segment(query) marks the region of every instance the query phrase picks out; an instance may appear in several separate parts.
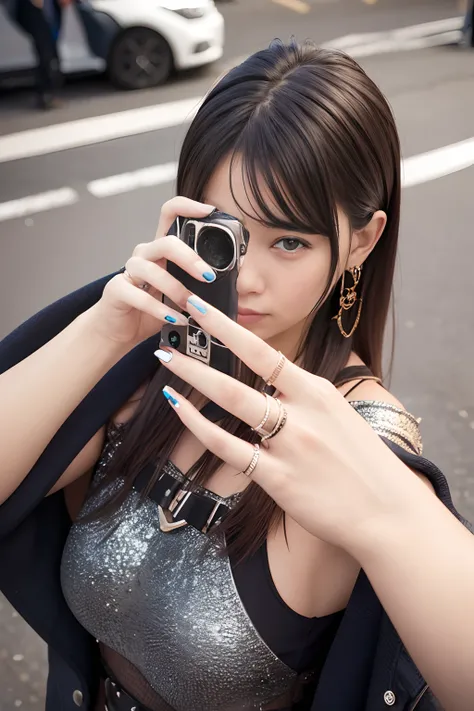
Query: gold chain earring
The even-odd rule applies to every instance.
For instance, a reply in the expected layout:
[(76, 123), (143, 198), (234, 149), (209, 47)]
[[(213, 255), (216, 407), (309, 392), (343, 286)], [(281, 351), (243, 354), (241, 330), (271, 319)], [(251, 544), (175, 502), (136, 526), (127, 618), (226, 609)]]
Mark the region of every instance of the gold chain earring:
[[(362, 297), (358, 298), (356, 290), (361, 278), (362, 266), (350, 268), (349, 271), (353, 280), (353, 285), (350, 287), (345, 286), (345, 272), (343, 273), (341, 282), (340, 307), (338, 314), (332, 318), (336, 320), (340, 331), (344, 338), (350, 338), (354, 333), (360, 321), (362, 306)], [(346, 332), (343, 325), (342, 320), (344, 312), (352, 309), (358, 300), (359, 302), (357, 316), (350, 332)]]

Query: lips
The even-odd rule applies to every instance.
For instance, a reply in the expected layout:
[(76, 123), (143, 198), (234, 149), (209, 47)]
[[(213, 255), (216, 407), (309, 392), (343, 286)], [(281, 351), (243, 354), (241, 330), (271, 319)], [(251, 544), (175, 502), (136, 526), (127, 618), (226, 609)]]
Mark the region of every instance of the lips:
[(242, 307), (238, 307), (238, 315), (241, 316), (263, 316), (264, 314), (257, 312), (253, 310), (244, 308)]
[(237, 320), (240, 325), (245, 326), (249, 326), (258, 322), (265, 316), (265, 314), (241, 307), (238, 307), (238, 316)]

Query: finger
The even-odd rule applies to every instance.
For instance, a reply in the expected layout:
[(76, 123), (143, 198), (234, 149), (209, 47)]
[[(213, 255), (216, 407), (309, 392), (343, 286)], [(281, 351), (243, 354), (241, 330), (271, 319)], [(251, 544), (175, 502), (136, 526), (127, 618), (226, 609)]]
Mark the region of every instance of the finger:
[[(187, 400), (167, 385), (163, 390), (164, 395), (183, 423), (197, 438), (204, 446), (208, 450), (228, 464), (239, 473), (243, 473), (248, 467), (254, 455), (254, 445), (244, 441), (230, 434), (206, 418)], [(254, 472), (265, 467), (269, 463), (271, 456), (267, 450), (260, 449), (258, 464)]]
[(187, 308), (187, 300), (190, 294), (189, 290), (165, 269), (159, 265), (155, 263), (139, 257), (132, 257), (127, 262), (125, 266), (126, 270), (135, 284), (146, 283), (159, 292), (156, 297), (161, 299), (161, 295), (166, 295), (176, 305), (184, 309)]
[(203, 218), (208, 216), (215, 208), (210, 205), (198, 202), (182, 196), (176, 196), (163, 204), (160, 215), (159, 223), (157, 229), (156, 238), (160, 238), (168, 233), (173, 223), (178, 216), (186, 217)]
[[(193, 294), (188, 300), (186, 309), (205, 331), (211, 334), (224, 344), (255, 373), (259, 375), (267, 382), (281, 364), (281, 357), (279, 353), (260, 338)], [(274, 384), (278, 390), (289, 396), (294, 389), (308, 389), (307, 373), (286, 359)]]
[(203, 282), (211, 282), (215, 280), (216, 276), (214, 270), (204, 261), (198, 256), (194, 250), (182, 241), (171, 235), (168, 235), (156, 241), (137, 245), (134, 251), (131, 259), (136, 257), (153, 262), (158, 262), (162, 260), (170, 261), (183, 269), (193, 277)]
[[(255, 429), (260, 424), (266, 415), (269, 425), (265, 428), (271, 430), (271, 425), (278, 420), (278, 406), (272, 399), (268, 400), (264, 394), (217, 370), (193, 358), (184, 355), (173, 349), (159, 349), (154, 353), (164, 366), (196, 389), (212, 401)], [(267, 406), (271, 408), (267, 414)]]
[(126, 279), (122, 273), (112, 278), (106, 286), (108, 292), (114, 292), (121, 302), (128, 307), (132, 307), (157, 319), (162, 322), (166, 322), (185, 326), (189, 321), (179, 312), (167, 306), (142, 289), (139, 288)]

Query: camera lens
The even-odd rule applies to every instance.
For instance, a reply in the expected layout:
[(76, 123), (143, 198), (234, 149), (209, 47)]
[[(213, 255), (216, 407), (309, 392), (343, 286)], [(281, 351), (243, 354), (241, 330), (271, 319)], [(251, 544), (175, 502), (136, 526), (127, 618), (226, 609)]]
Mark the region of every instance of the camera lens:
[(227, 231), (215, 226), (210, 227), (204, 227), (199, 234), (196, 247), (197, 254), (212, 267), (218, 270), (225, 270), (230, 268), (234, 262), (235, 258), (235, 246), (234, 241)]
[(176, 349), (178, 349), (180, 345), (181, 339), (180, 334), (176, 331), (171, 331), (168, 338), (170, 346), (171, 346)]

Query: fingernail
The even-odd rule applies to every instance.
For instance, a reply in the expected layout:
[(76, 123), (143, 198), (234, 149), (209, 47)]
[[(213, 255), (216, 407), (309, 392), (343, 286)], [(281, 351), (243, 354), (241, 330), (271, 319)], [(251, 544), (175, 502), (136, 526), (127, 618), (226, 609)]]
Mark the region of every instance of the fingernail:
[(172, 395), (168, 391), (166, 387), (167, 386), (165, 386), (162, 391), (165, 397), (175, 408), (179, 408), (179, 403), (177, 399)]
[(215, 273), (206, 263), (202, 261), (203, 262), (198, 262), (196, 266), (201, 273), (203, 277), (207, 282), (211, 282), (215, 281), (216, 277)]
[(176, 316), (170, 315), (169, 314), (164, 317), (165, 321), (172, 324), (176, 324), (182, 326), (186, 326), (189, 324), (189, 320), (186, 316), (177, 314)]
[(163, 362), (168, 363), (172, 360), (173, 355), (171, 352), (160, 349), (159, 349), (153, 353), (159, 360)]
[(202, 314), (206, 314), (207, 312), (207, 308), (204, 303), (198, 297), (193, 295), (194, 296), (189, 297), (188, 299), (188, 303)]

